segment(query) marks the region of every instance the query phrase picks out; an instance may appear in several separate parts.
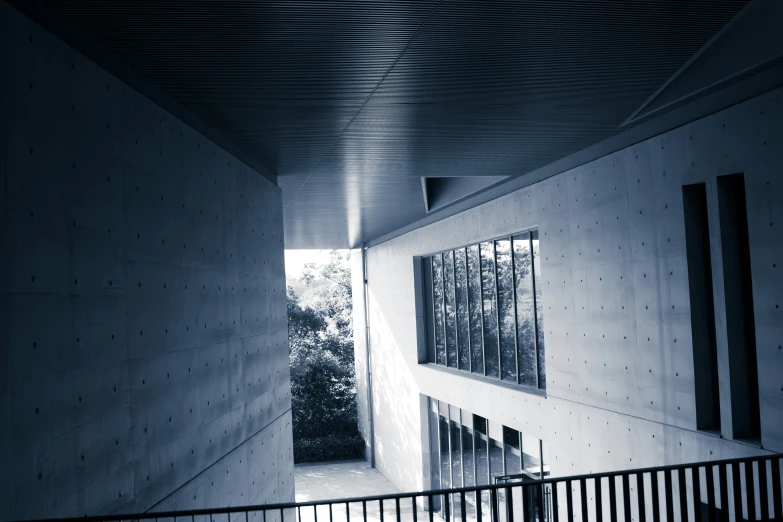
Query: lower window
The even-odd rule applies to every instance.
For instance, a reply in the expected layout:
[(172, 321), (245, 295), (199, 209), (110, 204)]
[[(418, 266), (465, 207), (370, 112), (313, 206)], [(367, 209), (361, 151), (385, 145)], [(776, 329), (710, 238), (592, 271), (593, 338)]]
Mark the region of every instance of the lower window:
[[(436, 490), (539, 480), (549, 475), (549, 448), (547, 443), (508, 427), (430, 397), (428, 401), (431, 466), (431, 489)], [(480, 507), (483, 515), (490, 515), (490, 500), (488, 492), (483, 492), (478, 499), (476, 493), (466, 494), (465, 517), (474, 520)], [(462, 517), (460, 500), (449, 499), (450, 511), (458, 520)], [(443, 511), (447, 498), (434, 498), (435, 511)], [(499, 501), (504, 506), (515, 506), (514, 502), (507, 503), (501, 491)], [(518, 509), (526, 504), (522, 501), (515, 503)]]

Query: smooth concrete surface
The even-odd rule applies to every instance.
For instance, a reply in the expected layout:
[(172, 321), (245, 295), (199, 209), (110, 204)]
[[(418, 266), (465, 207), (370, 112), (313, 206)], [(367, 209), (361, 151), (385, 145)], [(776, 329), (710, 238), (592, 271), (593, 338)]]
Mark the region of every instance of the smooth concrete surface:
[[(401, 492), (381, 472), (371, 466), (366, 460), (327, 463), (303, 464), (295, 465), (296, 502), (302, 502), (339, 499), (392, 494)], [(364, 509), (361, 502), (349, 503), (347, 516), (345, 503), (333, 505), (330, 517), (329, 506), (318, 506), (317, 511), (317, 518), (323, 520), (341, 521), (348, 520), (362, 520)], [(380, 502), (367, 502), (366, 507), (367, 520), (371, 522), (380, 521)], [(396, 520), (395, 501), (386, 501), (383, 506), (384, 520)], [(413, 504), (409, 501), (402, 500), (400, 508), (400, 513), (404, 520), (412, 520)], [(316, 513), (313, 508), (302, 508), (298, 519), (302, 522), (311, 522), (316, 520)], [(421, 508), (417, 507), (419, 516), (429, 516)]]
[(0, 520), (291, 501), (294, 494), (281, 200), (279, 188), (0, 1), (0, 138), (0, 509)]
[[(422, 395), (431, 396), (549, 442), (553, 476), (751, 455), (783, 450), (783, 145), (783, 90), (775, 90), (674, 130), (606, 156), (369, 249), (368, 273), (377, 467), (403, 491), (427, 487), (426, 420), (422, 415)], [(415, 296), (414, 257), (536, 227), (540, 230), (548, 394), (545, 398), (419, 364), (417, 330), (421, 328)], [(746, 179), (761, 411), (761, 441), (733, 441), (720, 236), (718, 228), (716, 176), (742, 172)], [(682, 185), (699, 182), (707, 184), (720, 383), (722, 436), (697, 430), (682, 192)], [(357, 319), (354, 326), (359, 332), (365, 321)]]

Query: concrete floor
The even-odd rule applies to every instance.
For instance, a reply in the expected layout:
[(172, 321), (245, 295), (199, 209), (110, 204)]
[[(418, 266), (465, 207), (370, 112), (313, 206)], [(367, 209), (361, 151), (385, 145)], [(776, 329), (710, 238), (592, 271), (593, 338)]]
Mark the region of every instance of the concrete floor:
[[(367, 461), (349, 461), (296, 465), (295, 470), (296, 502), (301, 502), (391, 494), (400, 492), (387, 478), (376, 469), (370, 467)], [(337, 522), (346, 520), (346, 504), (337, 504), (332, 507), (331, 519), (328, 506), (320, 506), (317, 511), (317, 519), (324, 521), (330, 520)], [(367, 522), (380, 521), (380, 507), (377, 501), (366, 503)], [(383, 506), (384, 520), (396, 521), (395, 501), (387, 501)], [(363, 507), (361, 502), (350, 503), (350, 519), (356, 521), (363, 519)], [(400, 508), (401, 516), (408, 520), (412, 520), (412, 501), (402, 499)], [(314, 522), (316, 518), (312, 508), (307, 509), (303, 508), (298, 519), (302, 522)], [(427, 515), (419, 508), (420, 518)]]

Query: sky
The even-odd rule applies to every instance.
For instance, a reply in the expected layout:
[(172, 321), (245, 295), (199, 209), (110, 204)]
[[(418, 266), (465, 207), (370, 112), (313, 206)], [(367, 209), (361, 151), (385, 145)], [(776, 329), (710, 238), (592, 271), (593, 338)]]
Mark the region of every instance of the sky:
[(285, 250), (285, 265), (286, 279), (289, 280), (297, 279), (301, 274), (305, 263), (314, 262), (312, 263), (322, 264), (329, 261), (329, 254), (331, 250), (326, 249), (322, 250)]

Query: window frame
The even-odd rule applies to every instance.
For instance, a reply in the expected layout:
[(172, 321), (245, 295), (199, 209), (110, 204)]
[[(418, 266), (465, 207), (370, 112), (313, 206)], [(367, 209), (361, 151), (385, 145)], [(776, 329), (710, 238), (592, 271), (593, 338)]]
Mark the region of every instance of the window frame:
[[(543, 326), (539, 324), (539, 311), (542, 307), (543, 298), (540, 288), (540, 274), (535, 269), (536, 262), (540, 265), (540, 235), (538, 226), (533, 226), (513, 233), (501, 235), (456, 247), (429, 252), (417, 256), (421, 263), (422, 292), (425, 305), (422, 328), (425, 333), (424, 348), (425, 358), (419, 364), (428, 364), (435, 368), (499, 385), (509, 386), (523, 391), (546, 395), (546, 381), (540, 377), (545, 374), (545, 357), (540, 357), (540, 346), (543, 342)], [(434, 305), (442, 305), (444, 348), (447, 334), (445, 299), (445, 282), (442, 290), (444, 303), (434, 303), (435, 290), (434, 257), (441, 256), (441, 281), (445, 276), (443, 265), (443, 255), (452, 256), (452, 278), (456, 278), (456, 254), (464, 255), (465, 262), (464, 292), (468, 329), (468, 342), (460, 339), (458, 322), (459, 308), (454, 280), (455, 341), (457, 345), (457, 367), (448, 366), (448, 353), (445, 365), (437, 362), (436, 345), (434, 333), (436, 327)], [(536, 385), (522, 383), (520, 376), (520, 350), (518, 304), (514, 239), (526, 234), (531, 256), (530, 267), (532, 310), (532, 343), (534, 348), (535, 374)], [(501, 349), (500, 311), (497, 248), (497, 241), (509, 240), (509, 251), (511, 283), (511, 299), (513, 304), (515, 380), (504, 379)], [(497, 325), (498, 376), (488, 374), (484, 325), (484, 287), (482, 273), (481, 244), (491, 243), (493, 255), (493, 272), (495, 301), (494, 312)], [(482, 334), (481, 359), (484, 373), (475, 373), (473, 368), (474, 348), (472, 340), (473, 332), (472, 309), (470, 285), (472, 277), (478, 277), (479, 303), (480, 308), (479, 315)], [(478, 274), (472, 274), (470, 270), (471, 255), (470, 250), (473, 246), (478, 248)], [(459, 368), (460, 348), (469, 350), (467, 369)], [(539, 253), (535, 253), (533, 241), (538, 241)]]

